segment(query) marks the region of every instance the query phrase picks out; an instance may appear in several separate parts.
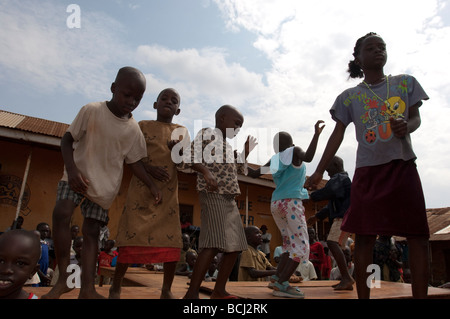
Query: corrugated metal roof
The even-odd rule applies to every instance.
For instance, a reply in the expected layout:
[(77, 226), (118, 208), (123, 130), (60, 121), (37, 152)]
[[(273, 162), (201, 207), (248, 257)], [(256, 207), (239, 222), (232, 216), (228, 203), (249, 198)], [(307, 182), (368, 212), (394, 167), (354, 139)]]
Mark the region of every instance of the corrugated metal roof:
[(427, 209), (427, 213), (428, 221), (430, 232), (430, 240), (450, 240), (450, 229), (448, 228), (450, 225), (450, 207), (446, 207), (448, 208)]
[(0, 125), (3, 126), (7, 127), (14, 128), (22, 121), (24, 120), (25, 116), (8, 112), (4, 111), (0, 111)]
[(23, 115), (18, 114), (6, 111), (0, 110), (0, 127), (4, 127), (11, 128), (23, 131), (31, 132), (49, 136), (62, 137), (66, 131), (69, 125), (64, 123), (57, 122)]

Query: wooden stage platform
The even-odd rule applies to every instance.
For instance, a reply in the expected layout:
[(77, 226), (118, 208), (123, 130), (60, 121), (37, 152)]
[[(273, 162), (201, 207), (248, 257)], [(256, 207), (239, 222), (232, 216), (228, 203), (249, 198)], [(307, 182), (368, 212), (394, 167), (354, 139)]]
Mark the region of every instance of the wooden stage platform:
[[(143, 268), (129, 268), (125, 277), (125, 284), (122, 288), (121, 299), (159, 299), (163, 276), (162, 272), (149, 271)], [(343, 299), (357, 299), (356, 287), (351, 291), (334, 291), (331, 286), (338, 281), (308, 281), (301, 283), (291, 285), (298, 286), (305, 294), (305, 299), (318, 299), (322, 300)], [(283, 299), (278, 297), (274, 297), (271, 290), (267, 288), (267, 282), (228, 282), (227, 287), (227, 291), (232, 294), (244, 299)], [(372, 288), (371, 293), (371, 299), (412, 299), (411, 284), (387, 282), (382, 281), (379, 288)], [(185, 276), (175, 276), (172, 288), (172, 291), (176, 298), (182, 298), (188, 289), (189, 279)], [(450, 299), (450, 289), (429, 287), (428, 293), (430, 299)], [(203, 282), (201, 290), (201, 299), (208, 299), (211, 292), (214, 286), (215, 282)], [(39, 297), (48, 292), (51, 288), (47, 287), (36, 288), (34, 287), (25, 287), (26, 291), (35, 293)], [(109, 289), (110, 285), (97, 286), (97, 291), (108, 299)], [(61, 299), (77, 299), (79, 290), (75, 289), (70, 292), (62, 296)], [(104, 277), (111, 277), (114, 271), (113, 267), (100, 270)]]

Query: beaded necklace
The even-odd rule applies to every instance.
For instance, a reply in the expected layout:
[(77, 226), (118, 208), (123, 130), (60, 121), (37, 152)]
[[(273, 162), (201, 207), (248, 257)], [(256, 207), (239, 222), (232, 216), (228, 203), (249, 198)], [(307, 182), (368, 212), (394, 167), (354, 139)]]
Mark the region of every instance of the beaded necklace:
[(387, 95), (385, 100), (384, 100), (380, 97), (372, 90), (367, 82), (363, 81), (363, 82), (373, 95), (381, 101), (385, 103), (386, 106), (390, 105), (389, 104), (388, 100), (389, 98), (389, 78), (390, 77), (386, 76), (385, 77), (387, 84)]

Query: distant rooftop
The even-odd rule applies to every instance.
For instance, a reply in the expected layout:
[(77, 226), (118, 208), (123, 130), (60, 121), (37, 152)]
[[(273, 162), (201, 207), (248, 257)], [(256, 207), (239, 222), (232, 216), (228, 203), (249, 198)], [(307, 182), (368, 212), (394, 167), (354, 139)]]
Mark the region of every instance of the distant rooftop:
[(29, 132), (50, 136), (57, 137), (61, 138), (65, 133), (69, 125), (64, 123), (56, 122), (44, 119), (37, 118), (14, 113), (6, 111), (0, 110), (0, 127), (4, 127)]
[(430, 240), (450, 240), (450, 206), (445, 208), (427, 209), (427, 213), (428, 221), (430, 232)]

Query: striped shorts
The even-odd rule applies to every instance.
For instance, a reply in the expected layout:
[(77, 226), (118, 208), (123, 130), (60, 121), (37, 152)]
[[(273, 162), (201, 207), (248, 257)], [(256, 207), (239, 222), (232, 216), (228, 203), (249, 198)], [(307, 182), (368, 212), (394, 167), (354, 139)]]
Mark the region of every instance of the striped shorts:
[(222, 252), (233, 252), (246, 250), (248, 247), (240, 214), (235, 201), (235, 195), (199, 192), (199, 198), (201, 206), (201, 228), (199, 240), (199, 248), (214, 248), (218, 249)]
[(80, 193), (74, 192), (70, 187), (67, 181), (59, 181), (57, 189), (57, 196), (56, 200), (69, 200), (75, 203), (76, 206), (80, 205), (81, 210), (82, 214), (85, 218), (89, 218), (97, 220), (103, 223), (107, 224), (109, 219), (108, 214), (108, 210), (106, 210), (97, 204), (93, 202)]

